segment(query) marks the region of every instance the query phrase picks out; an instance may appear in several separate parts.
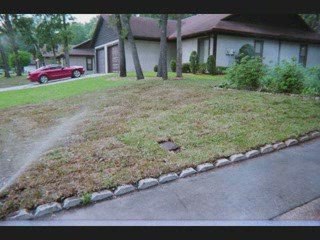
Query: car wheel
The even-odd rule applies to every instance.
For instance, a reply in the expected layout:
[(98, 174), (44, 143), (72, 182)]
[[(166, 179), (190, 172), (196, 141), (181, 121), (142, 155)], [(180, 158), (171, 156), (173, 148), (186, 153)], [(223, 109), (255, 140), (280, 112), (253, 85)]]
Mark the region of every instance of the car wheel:
[(73, 77), (77, 78), (81, 76), (81, 72), (78, 70), (74, 70), (73, 73)]
[(49, 82), (48, 81), (48, 77), (44, 75), (42, 75), (39, 80), (39, 83), (42, 84)]

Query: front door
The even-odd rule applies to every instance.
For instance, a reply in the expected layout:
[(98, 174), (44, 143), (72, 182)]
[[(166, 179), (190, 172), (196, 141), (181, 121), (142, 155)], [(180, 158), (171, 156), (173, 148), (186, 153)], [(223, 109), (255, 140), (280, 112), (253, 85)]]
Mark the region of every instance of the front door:
[(108, 72), (118, 72), (119, 70), (119, 54), (118, 45), (114, 45), (109, 47), (108, 48)]

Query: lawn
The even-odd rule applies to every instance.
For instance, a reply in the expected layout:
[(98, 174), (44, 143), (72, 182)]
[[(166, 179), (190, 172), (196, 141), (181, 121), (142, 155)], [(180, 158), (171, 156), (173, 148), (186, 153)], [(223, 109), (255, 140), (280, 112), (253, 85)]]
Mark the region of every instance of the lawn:
[[(146, 73), (147, 80), (136, 81), (130, 72), (128, 80), (120, 80), (113, 75), (103, 78), (84, 80), (36, 89), (29, 89), (25, 94), (31, 95), (44, 94), (37, 100), (29, 102), (17, 96), (22, 91), (13, 91), (10, 99), (14, 99), (21, 106), (6, 105), (2, 111), (0, 122), (2, 129), (14, 129), (14, 119), (22, 119), (28, 127), (22, 127), (10, 134), (23, 134), (25, 142), (36, 128), (46, 129), (50, 126), (56, 124), (61, 117), (71, 116), (84, 107), (88, 112), (81, 122), (68, 137), (57, 146), (42, 154), (38, 162), (33, 164), (2, 196), (3, 203), (2, 216), (19, 208), (32, 208), (40, 204), (53, 201), (61, 201), (67, 197), (75, 195), (81, 196), (88, 192), (104, 189), (112, 189), (119, 184), (134, 183), (145, 177), (157, 177), (161, 174), (180, 170), (236, 153), (244, 152), (262, 145), (292, 137), (296, 137), (307, 132), (320, 128), (320, 103), (314, 100), (287, 96), (235, 90), (221, 90), (212, 88), (225, 81), (223, 76), (208, 76), (185, 74), (185, 80), (169, 80), (165, 81), (152, 77), (153, 73)], [(181, 151), (176, 153), (167, 152), (159, 146), (158, 141), (170, 139), (181, 147)], [(50, 97), (54, 89), (54, 95), (64, 92), (58, 98)]]
[(14, 74), (11, 75), (11, 78), (5, 78), (3, 74), (1, 75), (0, 76), (0, 88), (12, 87), (13, 86), (25, 85), (30, 83), (30, 81), (28, 80), (26, 75), (18, 76), (14, 76)]

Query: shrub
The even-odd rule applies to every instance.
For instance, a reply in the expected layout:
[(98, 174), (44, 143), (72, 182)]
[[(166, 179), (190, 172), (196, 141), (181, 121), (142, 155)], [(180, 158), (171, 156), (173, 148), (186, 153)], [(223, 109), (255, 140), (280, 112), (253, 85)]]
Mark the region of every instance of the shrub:
[(253, 46), (249, 44), (247, 44), (243, 45), (239, 50), (239, 52), (235, 57), (236, 63), (240, 63), (242, 58), (246, 57), (247, 56), (251, 58), (255, 57), (255, 53), (254, 48)]
[(320, 95), (320, 67), (313, 67), (306, 70), (306, 77), (305, 77), (303, 93), (305, 94), (312, 95)]
[(212, 55), (210, 55), (207, 60), (207, 69), (208, 73), (213, 75), (214, 74), (216, 73), (216, 61), (214, 56)]
[(275, 92), (284, 93), (293, 93), (297, 94), (302, 93), (304, 87), (304, 83), (306, 79), (306, 69), (302, 66), (294, 59), (290, 61), (285, 61), (287, 60), (282, 61), (279, 65), (277, 65), (269, 70), (267, 75), (262, 81), (264, 89)]
[(81, 198), (81, 203), (84, 205), (86, 205), (90, 203), (91, 201), (91, 194), (89, 193), (84, 193)]
[(198, 55), (196, 51), (192, 51), (192, 52), (189, 59), (190, 63), (190, 69), (193, 74), (194, 74), (198, 71), (199, 67), (199, 60)]
[(242, 58), (239, 64), (235, 64), (231, 66), (231, 67), (227, 69), (227, 78), (231, 81), (229, 82), (237, 88), (242, 89), (255, 90), (259, 88), (260, 84), (260, 80), (264, 75), (264, 73), (265, 69), (263, 64), (261, 58), (250, 58), (249, 56), (245, 56), (247, 57)]
[(154, 68), (154, 72), (157, 72), (158, 70), (158, 65), (155, 65)]
[(203, 63), (199, 64), (199, 66), (198, 73), (203, 74), (205, 74), (207, 71), (207, 64), (206, 63)]
[(175, 60), (171, 60), (170, 63), (171, 70), (172, 72), (176, 72), (176, 61)]
[(190, 73), (190, 64), (188, 63), (183, 63), (182, 66), (182, 72), (185, 73)]
[(216, 74), (225, 74), (227, 69), (227, 67), (216, 67)]
[(17, 57), (20, 61), (21, 67), (27, 66), (31, 61), (31, 55), (30, 53), (25, 51), (21, 51), (19, 50), (18, 52), (18, 56), (15, 55), (17, 54), (11, 53), (9, 56), (9, 65), (10, 67), (15, 68), (15, 61)]

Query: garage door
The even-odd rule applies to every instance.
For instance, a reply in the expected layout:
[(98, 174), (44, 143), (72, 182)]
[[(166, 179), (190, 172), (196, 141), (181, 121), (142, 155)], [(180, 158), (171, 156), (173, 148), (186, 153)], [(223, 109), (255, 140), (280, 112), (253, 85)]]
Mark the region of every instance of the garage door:
[(119, 56), (118, 45), (116, 45), (108, 47), (108, 72), (118, 72), (119, 70)]
[(103, 73), (107, 72), (105, 70), (105, 52), (104, 48), (100, 48), (102, 49), (97, 49), (96, 52), (96, 56), (97, 60), (96, 58), (97, 66), (97, 73)]

